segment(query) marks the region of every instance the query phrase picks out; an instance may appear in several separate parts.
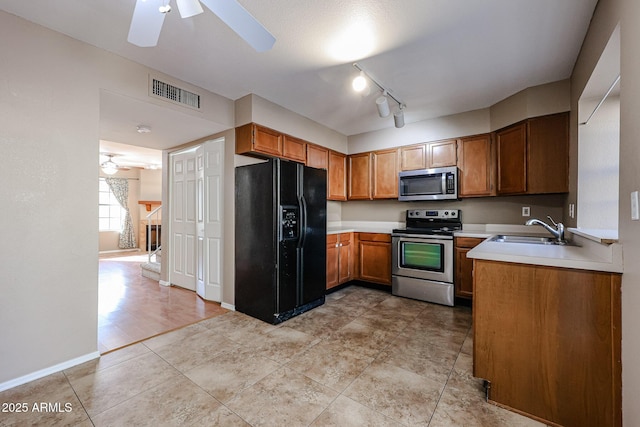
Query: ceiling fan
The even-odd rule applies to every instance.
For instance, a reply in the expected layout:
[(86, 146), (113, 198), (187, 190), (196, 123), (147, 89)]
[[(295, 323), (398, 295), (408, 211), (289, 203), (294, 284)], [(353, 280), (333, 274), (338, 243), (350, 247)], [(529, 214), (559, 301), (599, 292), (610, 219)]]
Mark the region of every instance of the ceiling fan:
[[(235, 0), (176, 0), (181, 17), (186, 18), (203, 13), (202, 3), (243, 39), (257, 51), (262, 52), (271, 49), (275, 41), (275, 37), (258, 22), (246, 9)], [(156, 47), (165, 16), (171, 9), (170, 0), (136, 0), (136, 3), (127, 40), (131, 43), (140, 47)]]
[(129, 168), (120, 166), (113, 161), (113, 157), (118, 155), (117, 154), (103, 153), (99, 153), (103, 156), (107, 157), (108, 159), (100, 165), (103, 172), (108, 175), (112, 175), (120, 170), (127, 171), (131, 169)]

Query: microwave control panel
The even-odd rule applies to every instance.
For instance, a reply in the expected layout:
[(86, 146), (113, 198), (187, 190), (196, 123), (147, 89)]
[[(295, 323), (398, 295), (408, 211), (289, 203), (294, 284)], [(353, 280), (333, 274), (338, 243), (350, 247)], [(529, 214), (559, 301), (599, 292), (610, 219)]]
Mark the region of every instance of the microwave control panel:
[(447, 173), (446, 176), (446, 194), (456, 194), (456, 186), (455, 175), (452, 173)]

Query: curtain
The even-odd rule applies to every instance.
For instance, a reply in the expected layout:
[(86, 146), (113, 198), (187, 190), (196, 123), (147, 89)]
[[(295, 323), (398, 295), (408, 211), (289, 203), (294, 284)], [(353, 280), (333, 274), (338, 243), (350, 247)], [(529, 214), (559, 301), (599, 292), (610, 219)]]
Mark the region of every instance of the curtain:
[(124, 249), (136, 248), (137, 247), (133, 224), (128, 205), (128, 198), (129, 184), (127, 179), (110, 177), (105, 179), (107, 184), (121, 206), (125, 211), (124, 223), (120, 234), (119, 243), (119, 248)]

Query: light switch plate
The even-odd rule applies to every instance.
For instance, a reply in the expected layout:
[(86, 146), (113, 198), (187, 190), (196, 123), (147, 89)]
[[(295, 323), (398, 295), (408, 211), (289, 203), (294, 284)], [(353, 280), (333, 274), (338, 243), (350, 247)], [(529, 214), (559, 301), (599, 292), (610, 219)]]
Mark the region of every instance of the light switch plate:
[(635, 191), (631, 192), (631, 219), (634, 220), (640, 220), (639, 200), (638, 195), (638, 191)]

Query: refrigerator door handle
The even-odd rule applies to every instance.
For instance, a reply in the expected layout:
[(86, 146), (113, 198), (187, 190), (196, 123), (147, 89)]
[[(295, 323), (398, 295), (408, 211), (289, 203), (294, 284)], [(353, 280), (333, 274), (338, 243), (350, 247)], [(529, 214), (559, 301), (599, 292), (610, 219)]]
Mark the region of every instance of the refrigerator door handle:
[(307, 205), (304, 196), (299, 196), (300, 210), (300, 226), (299, 237), (298, 248), (302, 248), (304, 245), (306, 237), (307, 221)]

